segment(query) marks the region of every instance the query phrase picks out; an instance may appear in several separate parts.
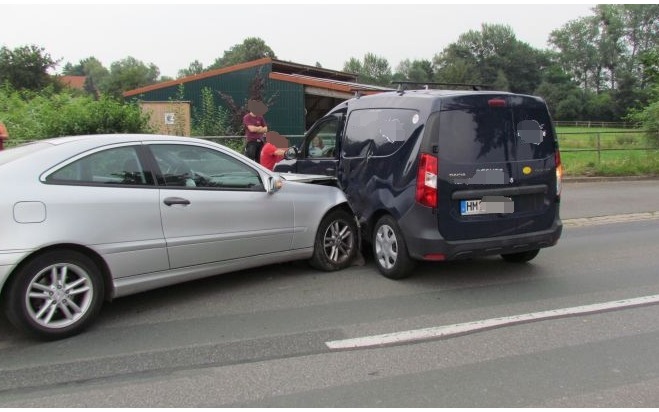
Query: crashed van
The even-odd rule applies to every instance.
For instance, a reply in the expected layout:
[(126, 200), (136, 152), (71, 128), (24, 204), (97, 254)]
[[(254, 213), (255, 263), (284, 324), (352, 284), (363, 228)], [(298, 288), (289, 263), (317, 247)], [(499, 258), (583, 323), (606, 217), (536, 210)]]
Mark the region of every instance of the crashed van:
[(311, 127), (300, 145), (289, 149), (284, 160), (275, 166), (275, 171), (335, 176), (359, 219), (364, 243), (371, 246), (375, 263), (382, 274), (388, 278), (399, 279), (410, 275), (418, 261), (440, 261), (491, 255), (499, 255), (509, 262), (526, 262), (534, 258), (541, 249), (555, 245), (563, 231), (559, 214), (562, 169), (557, 138), (546, 103), (539, 97), (504, 92), (440, 90), (425, 90), (401, 90), (353, 98), (338, 105)]

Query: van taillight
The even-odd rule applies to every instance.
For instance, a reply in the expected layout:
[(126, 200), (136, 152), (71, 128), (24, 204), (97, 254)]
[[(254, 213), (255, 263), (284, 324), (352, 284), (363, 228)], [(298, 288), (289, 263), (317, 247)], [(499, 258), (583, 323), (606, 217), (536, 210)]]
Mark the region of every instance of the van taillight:
[(430, 207), (437, 207), (437, 187), (438, 165), (438, 158), (429, 154), (423, 153), (420, 157), (417, 177), (416, 192), (416, 201), (422, 205)]
[(498, 98), (494, 98), (489, 100), (488, 101), (488, 105), (491, 107), (505, 107), (506, 105), (506, 101), (503, 99)]
[(555, 151), (556, 176), (556, 192), (557, 196), (560, 196), (562, 187), (562, 179), (563, 171), (561, 159), (560, 154), (560, 152), (558, 148), (556, 148)]

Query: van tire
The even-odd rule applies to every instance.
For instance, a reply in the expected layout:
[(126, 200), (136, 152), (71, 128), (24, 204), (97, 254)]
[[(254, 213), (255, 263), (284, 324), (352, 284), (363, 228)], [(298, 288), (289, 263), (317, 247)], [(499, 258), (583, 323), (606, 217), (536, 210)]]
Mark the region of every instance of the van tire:
[(374, 228), (372, 241), (375, 264), (382, 275), (390, 279), (402, 279), (410, 276), (412, 271), (417, 263), (409, 255), (402, 233), (395, 219), (389, 215), (385, 215), (378, 220)]
[(527, 262), (531, 260), (537, 256), (540, 250), (538, 249), (528, 251), (516, 253), (506, 254), (502, 254), (501, 256), (505, 261), (515, 263), (522, 263)]

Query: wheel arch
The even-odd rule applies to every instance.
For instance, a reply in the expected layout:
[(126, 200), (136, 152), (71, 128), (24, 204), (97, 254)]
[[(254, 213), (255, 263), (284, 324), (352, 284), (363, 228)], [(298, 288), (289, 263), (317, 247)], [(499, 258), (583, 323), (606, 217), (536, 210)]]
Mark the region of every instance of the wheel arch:
[(337, 210), (341, 210), (346, 212), (350, 214), (354, 217), (355, 223), (357, 227), (357, 236), (358, 248), (361, 248), (362, 242), (362, 235), (361, 224), (356, 213), (347, 201), (346, 202), (340, 203), (330, 208), (324, 213), (322, 218)]
[(45, 247), (35, 251), (24, 257), (13, 269), (5, 281), (0, 298), (2, 301), (6, 301), (5, 295), (8, 289), (7, 285), (12, 282), (18, 272), (31, 261), (39, 256), (52, 251), (72, 251), (80, 253), (91, 259), (97, 267), (102, 275), (104, 286), (104, 293), (103, 300), (107, 301), (112, 300), (114, 288), (110, 271), (106, 262), (97, 252), (90, 248), (77, 244), (66, 243), (62, 244), (56, 244)]

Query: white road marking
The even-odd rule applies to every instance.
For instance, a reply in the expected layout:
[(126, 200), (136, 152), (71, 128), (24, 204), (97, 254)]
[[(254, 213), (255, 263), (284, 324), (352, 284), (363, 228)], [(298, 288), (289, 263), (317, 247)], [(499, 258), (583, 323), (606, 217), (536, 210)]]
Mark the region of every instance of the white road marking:
[(325, 343), (328, 348), (333, 350), (365, 348), (406, 343), (424, 340), (452, 337), (499, 327), (550, 319), (587, 314), (659, 303), (659, 295), (647, 296), (567, 308), (489, 319), (457, 324), (369, 336), (349, 339), (330, 341)]
[(564, 227), (575, 227), (616, 223), (620, 223), (638, 221), (659, 219), (659, 211), (652, 212), (646, 212), (625, 214), (590, 217), (582, 218), (564, 219), (563, 222)]

